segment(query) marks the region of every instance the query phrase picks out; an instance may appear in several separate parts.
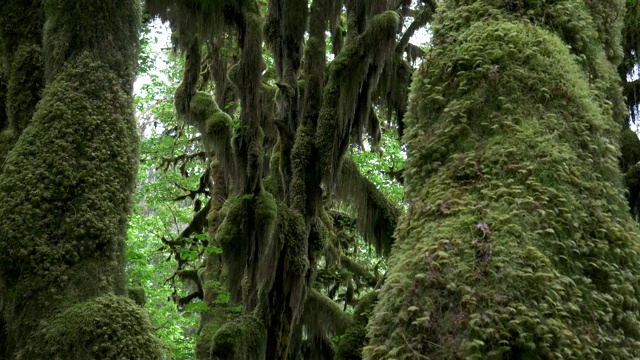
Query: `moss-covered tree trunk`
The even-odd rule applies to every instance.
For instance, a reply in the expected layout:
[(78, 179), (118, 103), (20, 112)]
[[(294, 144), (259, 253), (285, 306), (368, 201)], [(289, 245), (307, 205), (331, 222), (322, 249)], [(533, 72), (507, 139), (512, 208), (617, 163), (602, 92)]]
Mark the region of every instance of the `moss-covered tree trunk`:
[(397, 230), (388, 275), (367, 332), (371, 341), (364, 351), (365, 359), (630, 359), (640, 357), (640, 285), (639, 230), (629, 215), (617, 162), (621, 107), (620, 87), (614, 71), (620, 57), (620, 22), (624, 17), (624, 1), (599, 2), (575, 0), (535, 1), (443, 0), (433, 27), (433, 46), (413, 82), (406, 138), (409, 148), (405, 180), (409, 210)]
[[(2, 41), (27, 52), (16, 51), (12, 68), (9, 64), (9, 81), (6, 99), (9, 119), (22, 134), (6, 157), (0, 178), (0, 311), (6, 326), (5, 357), (22, 359), (161, 359), (162, 350), (144, 310), (126, 297), (126, 281), (124, 271), (124, 239), (137, 166), (137, 132), (132, 103), (132, 91), (138, 51), (139, 2), (135, 0), (91, 1), (46, 0), (43, 12), (44, 26), (36, 21), (27, 23), (30, 36), (3, 28)], [(34, 90), (26, 85), (43, 83), (41, 71), (23, 71), (29, 60), (38, 59), (37, 42), (43, 37), (44, 91), (36, 109)], [(30, 2), (3, 1), (2, 16), (26, 16), (18, 7)], [(5, 5), (13, 5), (12, 13), (5, 12)], [(35, 12), (42, 3), (34, 0)], [(17, 84), (12, 96), (12, 78)]]
[(43, 83), (42, 34), (44, 19), (44, 7), (42, 1), (7, 0), (0, 3), (0, 59), (2, 72), (0, 84), (0, 165), (4, 162), (6, 155), (30, 121), (35, 111), (35, 107), (40, 99)]

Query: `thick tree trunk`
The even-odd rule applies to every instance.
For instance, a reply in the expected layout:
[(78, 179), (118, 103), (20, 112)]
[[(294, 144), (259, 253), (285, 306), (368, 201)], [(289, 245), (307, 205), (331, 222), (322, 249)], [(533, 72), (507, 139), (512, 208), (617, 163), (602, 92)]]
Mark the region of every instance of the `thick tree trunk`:
[[(617, 165), (620, 97), (618, 84), (614, 80), (620, 26), (622, 2), (552, 1), (457, 1), (444, 1), (434, 24), (434, 45), (413, 82), (407, 138), (409, 149), (405, 177), (410, 208), (397, 230), (387, 278), (367, 331), (371, 342), (364, 350), (365, 359), (417, 358), (442, 359), (630, 359), (640, 356), (640, 349), (638, 228), (627, 212)], [(604, 27), (604, 21), (617, 21)]]
[[(154, 337), (147, 313), (126, 297), (126, 281), (124, 271), (124, 239), (137, 167), (137, 132), (132, 103), (132, 86), (135, 75), (140, 9), (137, 0), (119, 0), (97, 3), (92, 1), (49, 0), (44, 2), (46, 25), (38, 29), (43, 32), (45, 91), (32, 119), (26, 114), (20, 124), (28, 123), (15, 145), (9, 153), (0, 176), (0, 290), (2, 315), (6, 323), (7, 357), (22, 359), (162, 359), (161, 343)], [(7, 110), (17, 106), (23, 112), (34, 111), (33, 104), (26, 108), (20, 97), (18, 104), (7, 95)], [(21, 34), (14, 34), (18, 48), (31, 40)], [(22, 76), (41, 76), (37, 71)]]

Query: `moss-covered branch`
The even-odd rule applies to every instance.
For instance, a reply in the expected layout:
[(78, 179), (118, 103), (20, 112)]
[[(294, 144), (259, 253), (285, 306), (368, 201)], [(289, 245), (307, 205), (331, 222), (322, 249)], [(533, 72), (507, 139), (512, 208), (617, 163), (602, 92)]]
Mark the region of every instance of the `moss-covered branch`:
[(331, 338), (336, 335), (344, 333), (352, 321), (351, 315), (347, 313), (335, 302), (315, 289), (311, 289), (307, 298), (302, 316), (301, 323), (304, 325), (309, 337), (316, 338), (324, 336)]
[(356, 221), (356, 226), (359, 232), (364, 236), (365, 240), (371, 244), (375, 245), (377, 251), (381, 254), (388, 254), (393, 243), (393, 235), (398, 219), (400, 212), (395, 206), (377, 187), (361, 174), (355, 162), (350, 158), (346, 158), (342, 167), (341, 174), (339, 179), (340, 185), (336, 191), (337, 197), (353, 205), (358, 215)]
[(321, 160), (322, 178), (327, 187), (333, 190), (335, 180), (339, 175), (343, 160), (348, 148), (352, 134), (361, 134), (361, 130), (369, 119), (371, 95), (377, 84), (380, 74), (389, 55), (393, 53), (396, 33), (400, 19), (394, 11), (388, 11), (372, 17), (366, 29), (362, 34), (356, 33), (348, 36), (345, 46), (332, 63), (329, 72), (328, 82), (324, 89), (323, 101), (318, 122), (316, 145), (319, 150)]

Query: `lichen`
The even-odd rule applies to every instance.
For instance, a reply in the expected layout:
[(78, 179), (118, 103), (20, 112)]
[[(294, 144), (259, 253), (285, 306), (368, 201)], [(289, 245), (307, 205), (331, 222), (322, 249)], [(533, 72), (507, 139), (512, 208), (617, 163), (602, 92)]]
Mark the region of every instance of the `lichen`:
[(509, 2), (469, 1), (443, 1), (434, 29), (434, 45), (414, 80), (411, 92), (407, 134), (408, 150), (405, 179), (409, 210), (397, 228), (387, 278), (368, 328), (369, 343), (363, 351), (365, 359), (393, 359), (414, 357), (484, 359), (525, 358), (610, 359), (634, 358), (640, 351), (639, 291), (638, 230), (625, 204), (617, 161), (619, 127), (604, 93), (615, 85), (597, 69), (610, 73), (613, 64), (607, 61), (582, 0), (513, 2), (518, 11), (511, 10)]

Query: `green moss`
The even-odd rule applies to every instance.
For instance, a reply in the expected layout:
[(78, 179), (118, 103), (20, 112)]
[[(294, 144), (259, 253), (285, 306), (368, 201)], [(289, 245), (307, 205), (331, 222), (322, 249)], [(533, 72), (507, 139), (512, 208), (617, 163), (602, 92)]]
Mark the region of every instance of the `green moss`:
[[(525, 359), (530, 358), (605, 359), (634, 358), (640, 351), (640, 326), (638, 230), (625, 204), (617, 162), (619, 130), (603, 92), (610, 84), (601, 76), (602, 86), (593, 86), (594, 68), (613, 66), (601, 61), (603, 51), (581, 1), (527, 2), (523, 13), (502, 9), (508, 2), (468, 1), (444, 1), (434, 28), (434, 47), (413, 81), (407, 131), (408, 155), (404, 179), (410, 208), (397, 229), (386, 281), (367, 331), (371, 341), (363, 352), (366, 359), (410, 358), (417, 353), (435, 359)], [(553, 34), (521, 17), (524, 13), (535, 19), (538, 10), (548, 14), (537, 21), (554, 21)], [(585, 53), (587, 64), (575, 56), (576, 51)], [(568, 9), (575, 11), (569, 18), (559, 17)]]
[(13, 57), (10, 76), (7, 85), (7, 114), (10, 125), (18, 134), (22, 132), (30, 122), (41, 95), (41, 90), (43, 86), (43, 75), (42, 52), (39, 45), (29, 45), (19, 46)]
[[(4, 76), (2, 81), (3, 93), (0, 102), (3, 108), (1, 118), (5, 116), (9, 126), (19, 135), (29, 122), (35, 110), (35, 106), (40, 99), (41, 91), (44, 83), (43, 78), (43, 64), (41, 51), (42, 37), (42, 30), (44, 22), (42, 3), (7, 0), (0, 3), (0, 52)], [(0, 129), (4, 128), (1, 124)]]
[(127, 289), (128, 295), (128, 297), (141, 307), (144, 307), (147, 301), (146, 292), (144, 288), (140, 286), (136, 286), (134, 287), (130, 287)]
[(372, 291), (361, 298), (355, 308), (353, 315), (353, 323), (340, 339), (336, 352), (335, 360), (358, 360), (362, 359), (362, 352), (363, 348), (367, 343), (366, 330), (366, 326), (374, 310), (375, 305), (378, 299), (378, 291)]
[(245, 316), (238, 320), (228, 322), (215, 333), (211, 350), (211, 354), (214, 359), (227, 360), (259, 360), (264, 358), (266, 350), (266, 330), (261, 322), (253, 316)]
[(399, 19), (398, 15), (392, 11), (387, 11), (372, 18), (364, 34), (357, 37), (349, 36), (342, 50), (331, 63), (328, 82), (324, 89), (321, 109), (318, 120), (318, 128), (316, 134), (316, 145), (320, 153), (320, 163), (325, 184), (332, 189), (337, 178), (352, 135), (359, 137), (369, 118), (370, 97), (374, 87), (369, 85), (377, 83), (384, 64), (392, 51)]
[(120, 81), (123, 90), (130, 91), (136, 73), (138, 49), (138, 39), (141, 13), (140, 2), (127, 0), (118, 0), (107, 2), (96, 2), (88, 0), (50, 0), (45, 2), (46, 21), (44, 31), (45, 78), (49, 83), (68, 60), (78, 57), (84, 52), (88, 52), (115, 71)]
[(362, 348), (367, 342), (365, 326), (351, 327), (342, 336), (338, 345), (334, 359), (337, 360), (362, 360)]
[(196, 116), (206, 118), (219, 111), (221, 111), (213, 98), (213, 96), (205, 92), (197, 91), (192, 98), (190, 104), (190, 109)]
[(278, 208), (276, 200), (272, 194), (265, 190), (264, 190), (256, 197), (255, 206), (255, 215), (257, 228), (266, 243), (270, 243), (276, 228), (278, 215)]
[(43, 322), (27, 349), (21, 354), (20, 359), (26, 360), (30, 359), (75, 360), (93, 359), (116, 360), (122, 359), (159, 360), (164, 358), (164, 346), (153, 334), (153, 327), (146, 312), (133, 301), (127, 298), (111, 295), (105, 295), (91, 300), (73, 305)]
[(232, 123), (230, 116), (219, 109), (212, 95), (205, 92), (197, 91), (191, 100), (190, 107), (191, 111), (197, 122), (203, 122), (205, 134), (212, 142), (220, 142), (224, 143), (228, 140), (231, 129)]
[(220, 134), (225, 133), (229, 133), (231, 129), (232, 122), (230, 117), (225, 112), (219, 111), (209, 117), (206, 125), (208, 134), (214, 138)]
[(13, 334), (18, 342), (25, 341), (30, 330), (42, 315), (65, 302), (67, 296), (79, 300), (107, 292), (126, 293), (126, 281), (124, 275), (124, 241), (137, 165), (137, 130), (130, 96), (119, 89), (120, 79), (98, 61), (86, 55), (69, 63), (47, 88), (33, 119), (7, 157), (0, 180), (0, 230), (4, 235), (0, 247), (3, 253), (0, 260), (6, 294), (18, 296), (11, 307), (6, 307), (7, 319), (15, 328)]
[(15, 143), (17, 137), (12, 129), (7, 129), (0, 132), (0, 173), (2, 172), (2, 168), (5, 162), (6, 157), (9, 152)]
[(285, 245), (288, 248), (286, 252), (289, 264), (289, 270), (292, 275), (304, 276), (309, 268), (310, 264), (307, 252), (307, 235), (306, 226), (303, 216), (297, 212), (292, 212), (288, 222), (286, 222)]

